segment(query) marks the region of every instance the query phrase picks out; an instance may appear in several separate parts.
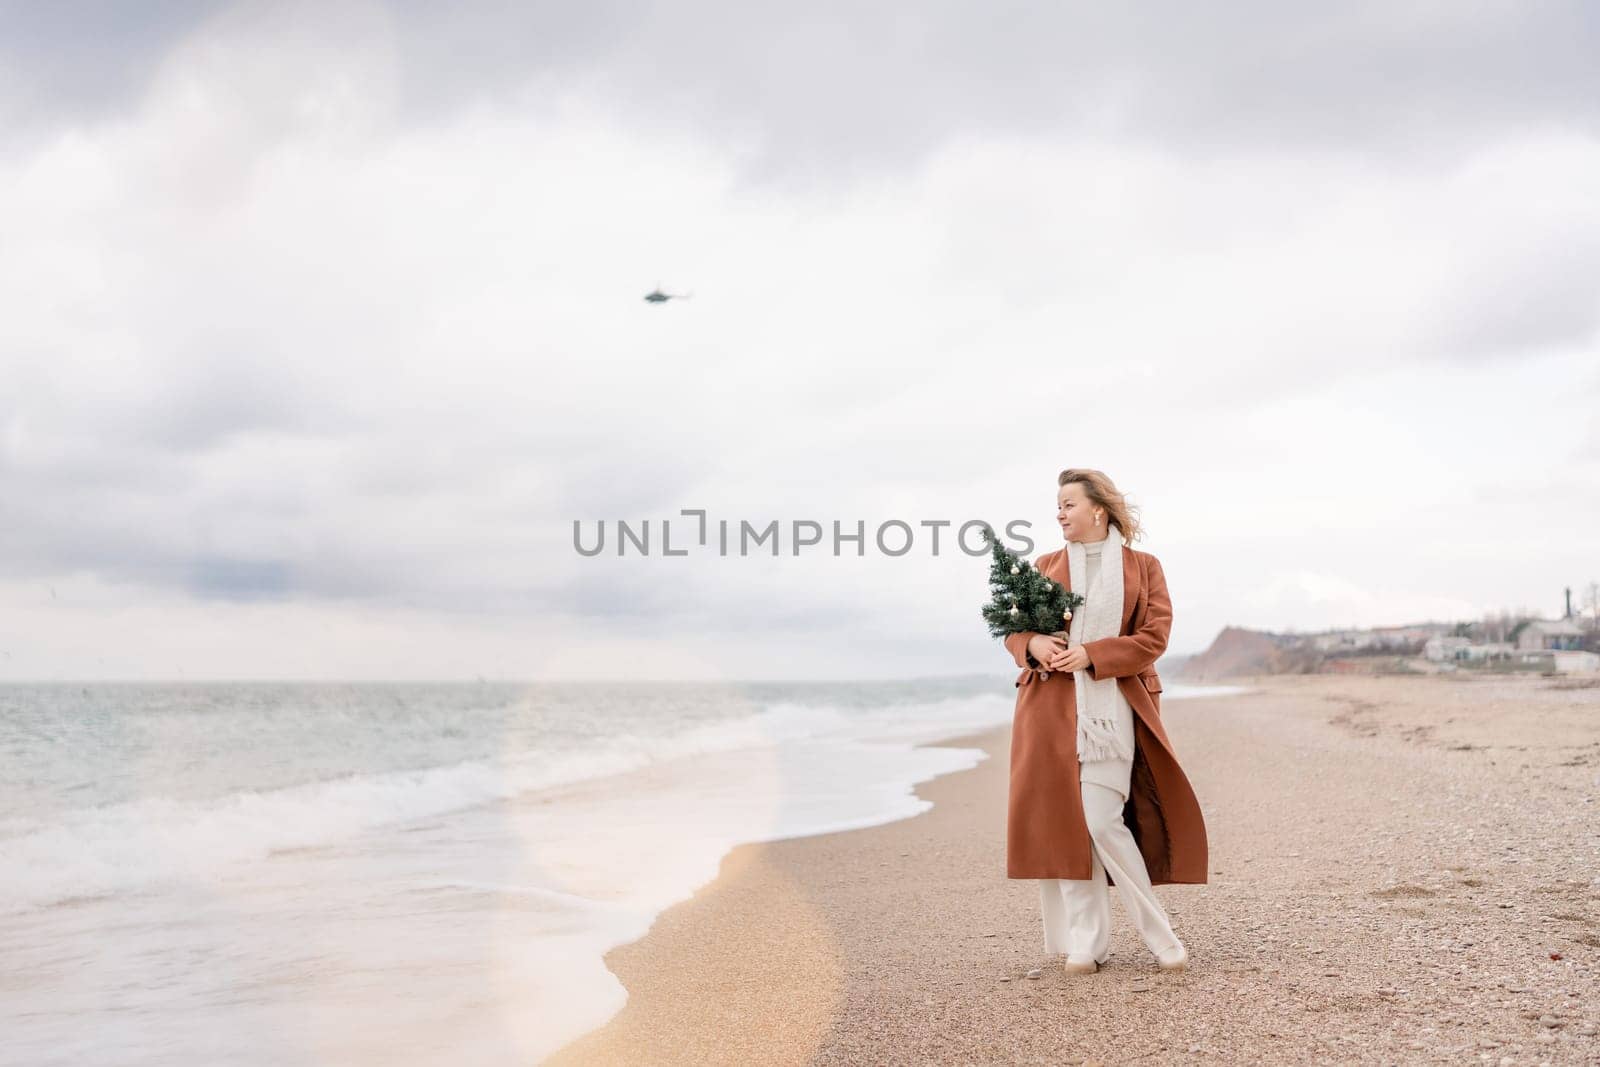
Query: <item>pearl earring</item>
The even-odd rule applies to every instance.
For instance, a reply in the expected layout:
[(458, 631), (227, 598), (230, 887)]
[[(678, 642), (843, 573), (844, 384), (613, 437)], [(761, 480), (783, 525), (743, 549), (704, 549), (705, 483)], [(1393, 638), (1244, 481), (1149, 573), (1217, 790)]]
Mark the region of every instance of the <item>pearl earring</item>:
[(1100, 518), (1097, 514), (1094, 520), (1094, 526), (1099, 526)]

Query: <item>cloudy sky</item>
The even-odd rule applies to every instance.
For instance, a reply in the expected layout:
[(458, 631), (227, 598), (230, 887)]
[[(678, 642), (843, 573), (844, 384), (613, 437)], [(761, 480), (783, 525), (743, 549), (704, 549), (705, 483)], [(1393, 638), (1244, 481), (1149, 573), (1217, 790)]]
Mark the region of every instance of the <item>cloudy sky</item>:
[[(1009, 660), (978, 619), (988, 567), (922, 523), (1028, 522), (1037, 554), (1056, 547), (1055, 474), (1068, 465), (1104, 468), (1138, 503), (1176, 599), (1172, 652), (1198, 651), (1226, 624), (1297, 630), (1561, 608), (1562, 590), (1600, 577), (1600, 14), (1584, 3), (1158, 4), (317, 3), (0, 5), (0, 678), (792, 678), (1008, 672)], [(782, 554), (719, 555), (717, 521), (781, 524)], [(865, 554), (790, 546), (797, 519), (868, 529)], [(651, 554), (616, 555), (616, 521), (652, 526)], [(871, 534), (892, 519), (917, 529), (910, 552), (889, 556)], [(574, 550), (574, 521), (591, 537), (604, 519), (612, 539), (595, 558)], [(713, 534), (704, 548), (683, 509), (704, 509)], [(639, 298), (656, 285), (693, 297), (654, 306)], [(660, 554), (667, 519), (686, 556)]]

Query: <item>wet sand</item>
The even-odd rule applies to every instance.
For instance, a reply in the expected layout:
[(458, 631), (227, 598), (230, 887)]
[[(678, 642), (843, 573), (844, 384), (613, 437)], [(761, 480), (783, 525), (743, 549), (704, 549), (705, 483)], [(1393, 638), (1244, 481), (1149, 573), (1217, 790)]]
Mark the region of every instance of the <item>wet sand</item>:
[(868, 829), (737, 847), (724, 860), (717, 880), (661, 915), (646, 936), (605, 956), (630, 995), (617, 1017), (544, 1061), (549, 1064), (1172, 1063), (1600, 1063), (1600, 686), (1542, 677), (1497, 678), (1312, 676), (1242, 680), (1261, 687), (1252, 693), (1168, 702), (1162, 717), (1206, 813), (1212, 866), (1209, 884), (1156, 887), (1192, 957), (1187, 973), (1160, 972), (1113, 894), (1112, 958), (1096, 975), (1067, 975), (1043, 949), (1036, 883), (1003, 875), (1008, 728), (946, 743), (985, 748), (990, 760), (917, 787), (935, 808), (911, 819)]

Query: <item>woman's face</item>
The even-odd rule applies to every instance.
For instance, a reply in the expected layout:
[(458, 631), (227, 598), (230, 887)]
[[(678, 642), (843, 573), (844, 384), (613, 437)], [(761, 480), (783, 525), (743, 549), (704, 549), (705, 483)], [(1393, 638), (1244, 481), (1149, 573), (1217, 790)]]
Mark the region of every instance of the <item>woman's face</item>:
[(1098, 526), (1095, 522), (1096, 514), (1103, 511), (1090, 501), (1081, 483), (1074, 482), (1058, 487), (1058, 520), (1066, 541), (1092, 541), (1102, 539), (1108, 531), (1103, 518)]

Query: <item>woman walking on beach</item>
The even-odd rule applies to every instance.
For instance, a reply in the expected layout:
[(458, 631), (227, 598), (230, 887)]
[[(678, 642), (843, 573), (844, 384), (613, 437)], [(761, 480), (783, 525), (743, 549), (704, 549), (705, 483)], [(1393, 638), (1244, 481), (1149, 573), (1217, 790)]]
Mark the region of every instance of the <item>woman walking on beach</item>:
[(1048, 634), (1022, 631), (1004, 640), (1020, 668), (1011, 746), (1007, 841), (1007, 877), (1039, 880), (1046, 952), (1064, 954), (1068, 972), (1093, 972), (1108, 957), (1111, 914), (1108, 885), (1116, 885), (1134, 926), (1163, 969), (1182, 970), (1189, 957), (1154, 892), (1153, 884), (1206, 882), (1207, 838), (1198, 802), (1164, 731), (1159, 712), (1160, 679), (1152, 667), (1166, 647), (1173, 613), (1162, 569), (1156, 557), (1129, 547), (1141, 529), (1123, 495), (1102, 471), (1068, 468), (1058, 476), (1058, 520), (1067, 545), (1034, 560), (1038, 570), (1086, 599), (1071, 617), (1068, 641)]

